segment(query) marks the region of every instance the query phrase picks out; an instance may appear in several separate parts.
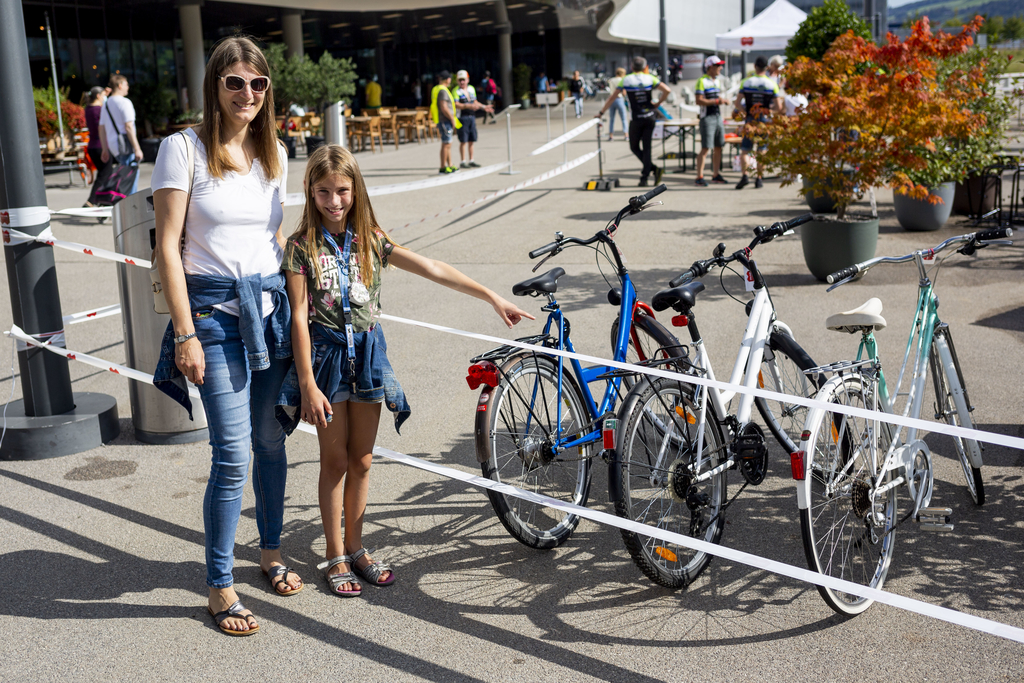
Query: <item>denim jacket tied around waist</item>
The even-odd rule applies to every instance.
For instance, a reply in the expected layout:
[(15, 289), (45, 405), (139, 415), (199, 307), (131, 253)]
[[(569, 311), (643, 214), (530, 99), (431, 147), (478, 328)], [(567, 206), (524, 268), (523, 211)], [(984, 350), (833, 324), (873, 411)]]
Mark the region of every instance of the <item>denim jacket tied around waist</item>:
[[(270, 351), (265, 343), (262, 292), (270, 292), (275, 309), (268, 319), (274, 343), (273, 353), (276, 359), (290, 358), (292, 354), (290, 333), (291, 312), (285, 288), (285, 276), (280, 272), (265, 276), (256, 274), (236, 279), (223, 276), (185, 274), (190, 307), (193, 312), (235, 299), (239, 299), (239, 332), (243, 341), (251, 371), (266, 370), (270, 365)], [(162, 340), (160, 357), (154, 376), (154, 386), (184, 407), (192, 420), (192, 404), (188, 394), (187, 381), (176, 365), (173, 322), (169, 322)]]

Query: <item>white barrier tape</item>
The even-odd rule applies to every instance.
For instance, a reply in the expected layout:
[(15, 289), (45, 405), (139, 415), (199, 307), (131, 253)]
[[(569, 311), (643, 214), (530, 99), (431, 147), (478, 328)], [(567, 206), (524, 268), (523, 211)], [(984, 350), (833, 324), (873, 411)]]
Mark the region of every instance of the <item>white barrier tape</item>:
[(722, 391), (729, 391), (828, 411), (893, 424), (925, 431), (974, 440), (1024, 450), (1024, 439), (897, 415), (830, 403), (811, 398), (799, 397), (696, 376), (634, 365), (572, 352), (534, 345), (483, 334), (470, 332), (435, 324), (382, 314), (380, 318), (392, 321), (488, 342), (511, 346), (548, 355), (560, 356), (598, 365), (611, 367), (692, 384), (716, 388)]
[[(809, 570), (646, 525), (603, 512), (561, 501), (448, 467), (430, 462), (381, 447), (374, 447), (374, 454), (438, 475), (577, 515), (595, 522), (654, 538), (801, 581), (856, 595), (898, 608), (1024, 644), (1024, 629), (962, 612), (824, 575)], [(308, 425), (303, 425), (311, 428), (302, 431), (316, 430)]]
[[(849, 582), (776, 561), (642, 524), (523, 490), (451, 468), (436, 464), (381, 447), (374, 447), (374, 453), (392, 460), (449, 478), (565, 511), (600, 523), (698, 550), (713, 555), (802, 581), (867, 598), (902, 609), (1018, 642), (1024, 643), (1024, 630), (1009, 625)], [(72, 352), (37, 341), (14, 325), (7, 335), (64, 356), (147, 384), (153, 384), (152, 375), (82, 353)], [(315, 426), (300, 422), (297, 429), (316, 435)], [(198, 389), (189, 383), (189, 396), (200, 398)], [(402, 322), (406, 321), (390, 316), (382, 316)]]
[(1, 229), (3, 242), (6, 245), (15, 246), (36, 241), (47, 242), (53, 238), (51, 227), (49, 225), (37, 235), (31, 235), (12, 228), (5, 227)]
[(3, 229), (3, 243), (14, 245), (35, 241), (68, 250), (78, 252), (112, 261), (126, 263), (130, 265), (136, 265), (147, 269), (151, 268), (151, 262), (145, 259), (133, 257), (107, 250), (78, 243), (58, 239), (53, 236), (51, 229), (48, 227), (37, 236), (30, 235), (13, 229)]
[(121, 306), (117, 304), (107, 306), (63, 316), (63, 321), (65, 325), (80, 323), (89, 320), (97, 319), (119, 314), (121, 310)]
[(536, 149), (531, 152), (529, 156), (535, 156), (543, 153), (558, 147), (600, 123), (600, 119), (592, 118), (587, 122), (556, 138)]
[(95, 207), (83, 207), (66, 209), (50, 212), (54, 215), (63, 215), (75, 217), (92, 218), (112, 218), (112, 207), (108, 206), (97, 206)]
[(16, 343), (16, 350), (20, 353), (28, 350), (32, 345), (45, 346), (50, 346), (62, 348), (66, 346), (65, 331), (63, 329), (53, 332), (30, 335), (22, 331), (25, 336), (30, 338), (37, 344), (30, 344), (20, 339)]
[(598, 154), (596, 150), (532, 178), (527, 180), (464, 204), (406, 224), (389, 231), (399, 230), (423, 223), (440, 217), (499, 197), (524, 188), (528, 187), (564, 173), (590, 160)]
[(32, 207), (11, 208), (0, 210), (0, 226), (6, 228), (29, 227), (42, 224), (48, 222), (50, 218), (50, 213), (48, 208), (44, 206), (36, 206)]

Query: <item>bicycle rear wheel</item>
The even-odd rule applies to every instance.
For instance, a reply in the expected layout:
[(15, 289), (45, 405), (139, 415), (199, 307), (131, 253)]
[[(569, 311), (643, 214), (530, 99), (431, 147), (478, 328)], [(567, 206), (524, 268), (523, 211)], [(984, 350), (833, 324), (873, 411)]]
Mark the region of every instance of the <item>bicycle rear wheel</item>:
[[(725, 469), (701, 481), (700, 477), (719, 465), (722, 457), (722, 438), (717, 419), (710, 404), (705, 426), (703, 448), (697, 453), (699, 411), (694, 405), (691, 386), (661, 377), (641, 379), (627, 397), (620, 412), (625, 424), (619, 430), (619, 443), (609, 470), (610, 492), (616, 513), (623, 518), (712, 543), (718, 543), (723, 532), (727, 482)], [(653, 582), (672, 589), (686, 588), (707, 568), (713, 556), (684, 545), (665, 541), (623, 530), (621, 534), (634, 563)]]
[[(511, 358), (502, 365), (502, 378), (486, 403), (486, 408), (476, 413), (477, 449), (483, 475), (489, 479), (535, 493), (582, 506), (586, 504), (590, 482), (590, 458), (593, 452), (593, 443), (555, 453), (553, 445), (560, 424), (562, 439), (578, 438), (589, 431), (590, 417), (581, 393), (569, 373), (562, 373), (562, 395), (558, 395), (558, 366), (550, 357), (523, 355)], [(520, 543), (538, 549), (552, 549), (567, 541), (579, 523), (578, 516), (510, 495), (488, 490), (490, 502), (503, 526)]]
[[(945, 420), (951, 426), (960, 426), (970, 429), (973, 425), (964, 382), (948, 328), (943, 327), (937, 330), (933, 338), (930, 360), (936, 398), (936, 418)], [(968, 490), (976, 505), (982, 505), (986, 499), (980, 465), (981, 461), (981, 450), (977, 441), (958, 437), (952, 437)]]
[[(809, 438), (805, 443), (805, 480), (798, 481), (802, 535), (809, 567), (819, 573), (878, 589), (883, 585), (894, 551), (897, 500), (895, 486), (876, 498), (873, 491), (891, 480), (892, 472), (878, 473), (875, 463), (883, 461), (891, 441), (889, 424), (813, 408), (808, 417)], [(874, 410), (878, 405), (875, 399), (876, 383), (860, 375), (834, 376), (818, 394), (820, 400), (839, 405)], [(838, 613), (853, 617), (867, 609), (873, 600), (818, 585), (819, 592), (827, 604)]]
[[(768, 343), (771, 354), (766, 353), (758, 376), (758, 386), (769, 391), (810, 398), (818, 391), (818, 384), (813, 378), (804, 374), (803, 370), (812, 368), (817, 365), (792, 337), (784, 331), (777, 329), (771, 333)], [(787, 454), (796, 452), (809, 408), (789, 402), (773, 401), (756, 396), (754, 402), (772, 434)]]

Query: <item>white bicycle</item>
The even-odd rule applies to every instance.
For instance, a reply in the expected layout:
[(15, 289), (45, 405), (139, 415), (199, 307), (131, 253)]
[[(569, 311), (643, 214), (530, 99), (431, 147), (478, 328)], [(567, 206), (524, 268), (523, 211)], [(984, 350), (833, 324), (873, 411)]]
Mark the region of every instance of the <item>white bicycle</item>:
[[(725, 525), (727, 470), (737, 468), (746, 480), (733, 499), (748, 485), (761, 484), (767, 472), (768, 450), (762, 428), (751, 419), (755, 404), (775, 438), (789, 454), (796, 449), (807, 408), (741, 394), (734, 414), (728, 407), (737, 394), (675, 380), (640, 374), (620, 408), (614, 438), (615, 448), (609, 471), (610, 493), (616, 512), (625, 518), (717, 544)], [(688, 327), (696, 358), (663, 358), (646, 363), (715, 379), (715, 375), (693, 311), (696, 297), (705, 285), (692, 279), (705, 275), (710, 269), (738, 262), (745, 267), (755, 296), (747, 305), (748, 322), (729, 382), (752, 388), (756, 386), (780, 393), (810, 397), (818, 387), (803, 371), (815, 364), (795, 340), (790, 328), (778, 319), (767, 286), (750, 253), (756, 246), (792, 232), (791, 228), (812, 218), (808, 215), (756, 231), (750, 246), (725, 257), (725, 244), (719, 244), (710, 260), (698, 261), (651, 300), (654, 310), (675, 309), (674, 325)], [(656, 584), (675, 589), (687, 587), (709, 564), (710, 555), (623, 530), (624, 541), (637, 566)]]
[[(822, 574), (881, 589), (893, 556), (896, 526), (912, 518), (922, 530), (950, 531), (951, 508), (929, 507), (933, 490), (932, 454), (916, 430), (823, 409), (809, 410), (799, 450), (792, 457), (804, 546), (810, 568)], [(936, 254), (958, 245), (958, 252), (969, 256), (987, 245), (1010, 245), (1011, 229), (1001, 228), (949, 238), (933, 249), (919, 250), (905, 256), (875, 258), (829, 275), (830, 291), (880, 263), (916, 262), (919, 275), (918, 303), (900, 373), (894, 389), (890, 389), (880, 363), (873, 331), (885, 328), (881, 302), (875, 297), (859, 308), (828, 317), (828, 329), (861, 335), (857, 359), (807, 370), (813, 376), (832, 375), (815, 397), (822, 402), (896, 414), (896, 398), (906, 397), (899, 415), (917, 418), (921, 415), (926, 377), (931, 374), (936, 394), (935, 418), (966, 428), (972, 428), (971, 405), (948, 325), (939, 320), (933, 279), (943, 260), (935, 263)], [(980, 506), (985, 501), (980, 443), (955, 436), (953, 440), (971, 498)], [(828, 605), (842, 615), (856, 615), (867, 609), (873, 600), (819, 586), (818, 590)], [(897, 522), (897, 489), (905, 487), (910, 499), (910, 510)], [(899, 392), (909, 369), (909, 391)]]

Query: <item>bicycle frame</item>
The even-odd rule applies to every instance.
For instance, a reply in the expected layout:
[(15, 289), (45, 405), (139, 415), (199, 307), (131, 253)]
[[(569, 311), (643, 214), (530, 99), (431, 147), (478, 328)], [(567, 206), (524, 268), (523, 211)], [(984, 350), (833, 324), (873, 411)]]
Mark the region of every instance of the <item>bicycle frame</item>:
[[(732, 384), (741, 384), (748, 388), (754, 388), (758, 381), (758, 375), (764, 356), (764, 351), (773, 323), (792, 336), (792, 330), (778, 321), (766, 287), (761, 287), (756, 291), (745, 330), (729, 381)], [(702, 452), (703, 448), (708, 396), (719, 417), (728, 415), (727, 407), (737, 395), (737, 391), (724, 391), (703, 385), (698, 393), (699, 417), (697, 452)], [(688, 327), (696, 351), (697, 365), (712, 380), (716, 379), (707, 349), (692, 317)], [(740, 395), (735, 416), (740, 427), (750, 421), (754, 399), (753, 395), (744, 392)]]
[[(618, 376), (606, 379), (607, 384), (599, 405), (595, 399), (589, 385), (608, 373), (617, 372), (616, 368), (609, 366), (593, 366), (584, 368), (577, 358), (570, 358), (570, 364), (592, 419), (590, 431), (581, 437), (565, 441), (561, 433), (562, 401), (558, 401), (556, 420), (558, 431), (555, 436), (553, 448), (558, 452), (595, 442), (601, 439), (601, 427), (598, 423), (600, 417), (612, 410), (622, 378)], [(645, 305), (638, 302), (635, 287), (626, 271), (620, 272), (622, 291), (619, 313), (620, 324), (617, 332), (613, 360), (624, 363), (631, 334), (635, 336), (632, 325), (624, 322), (631, 321), (636, 308)], [(576, 353), (570, 336), (563, 333), (566, 329), (566, 319), (553, 296), (549, 296), (549, 303), (544, 308), (549, 314), (543, 330), (545, 335), (550, 335), (553, 328), (559, 329), (557, 349)], [(558, 395), (562, 396), (565, 356), (558, 356)], [(536, 385), (531, 400), (531, 413), (527, 418), (527, 429), (532, 419), (532, 409), (536, 396)], [(634, 339), (635, 348), (640, 348), (638, 341)]]

